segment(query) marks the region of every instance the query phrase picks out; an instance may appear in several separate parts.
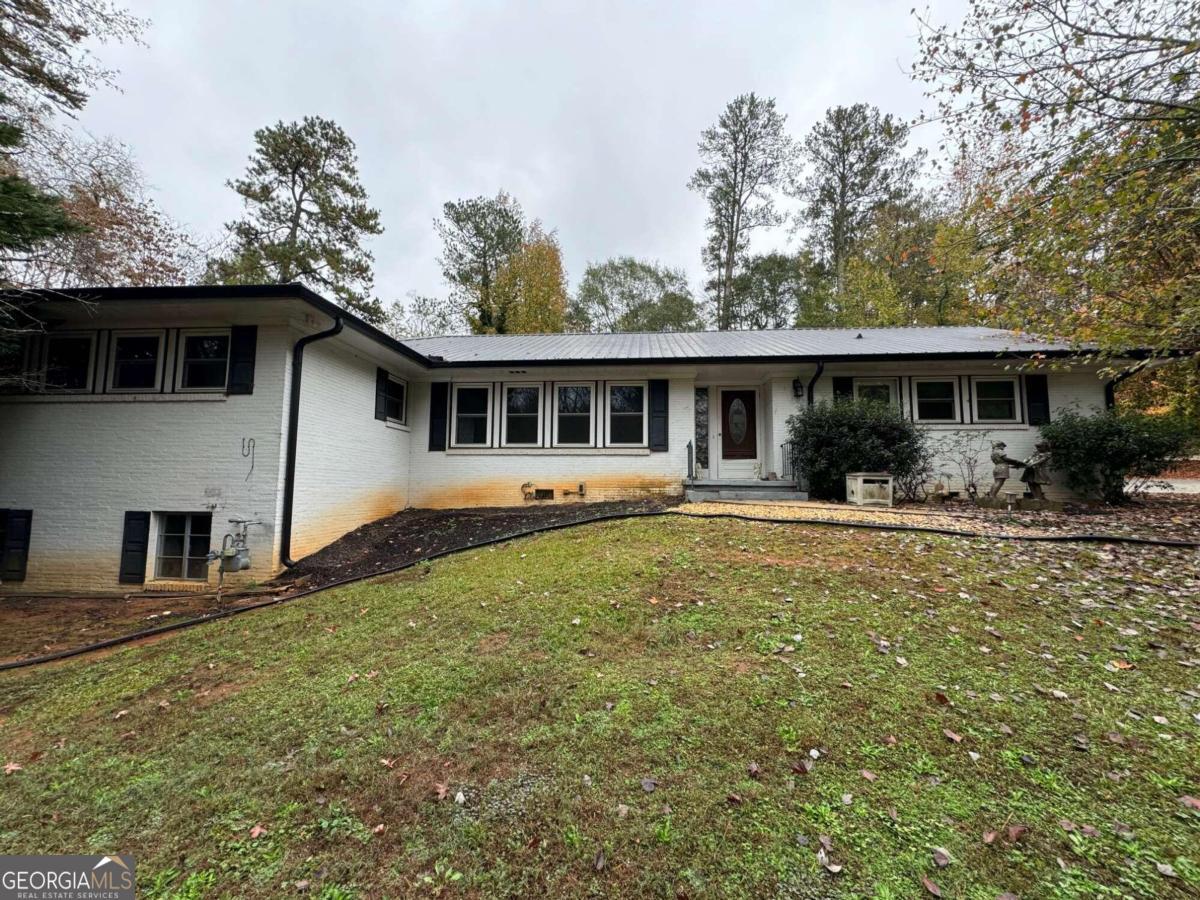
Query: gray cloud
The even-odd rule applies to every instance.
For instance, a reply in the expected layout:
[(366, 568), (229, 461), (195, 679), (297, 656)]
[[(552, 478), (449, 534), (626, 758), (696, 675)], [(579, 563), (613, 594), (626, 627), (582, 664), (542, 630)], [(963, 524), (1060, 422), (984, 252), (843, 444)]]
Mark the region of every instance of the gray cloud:
[[(256, 127), (313, 113), (335, 118), (358, 144), (362, 179), (387, 229), (374, 243), (377, 291), (385, 300), (444, 291), (431, 222), (446, 200), (505, 189), (517, 197), (527, 212), (558, 232), (573, 284), (588, 261), (626, 253), (685, 267), (697, 288), (702, 281), (703, 201), (685, 188), (696, 163), (696, 140), (730, 98), (747, 90), (776, 97), (798, 137), (832, 104), (868, 101), (898, 115), (914, 115), (923, 104), (921, 89), (903, 74), (915, 54), (915, 24), (904, 2), (744, 2), (574, 3), (232, 2), (225, 0), (141, 0), (130, 7), (153, 21), (144, 47), (100, 48), (102, 59), (120, 69), (121, 92), (99, 91), (79, 120), (92, 133), (115, 135), (133, 146), (163, 208), (198, 232), (214, 233), (239, 210), (237, 199), (222, 183), (242, 172)], [(783, 230), (756, 238), (757, 246), (780, 246), (788, 240)], [(956, 18), (960, 0), (946, 0), (939, 14)]]

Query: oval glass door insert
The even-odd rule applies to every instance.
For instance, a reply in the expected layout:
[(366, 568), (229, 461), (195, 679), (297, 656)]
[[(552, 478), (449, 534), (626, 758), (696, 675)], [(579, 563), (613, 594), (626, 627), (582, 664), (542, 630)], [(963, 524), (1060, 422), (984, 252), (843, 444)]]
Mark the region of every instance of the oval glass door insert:
[(742, 399), (736, 398), (729, 404), (728, 421), (731, 439), (734, 444), (741, 444), (746, 439), (748, 419), (746, 407)]

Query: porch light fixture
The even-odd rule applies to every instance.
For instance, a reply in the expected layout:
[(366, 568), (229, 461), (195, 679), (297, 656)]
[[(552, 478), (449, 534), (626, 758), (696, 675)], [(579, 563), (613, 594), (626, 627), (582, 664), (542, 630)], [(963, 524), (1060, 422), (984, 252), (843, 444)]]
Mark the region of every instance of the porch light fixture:
[(806, 387), (804, 382), (798, 377), (793, 380), (793, 395), (795, 398), (802, 399), (806, 396)]

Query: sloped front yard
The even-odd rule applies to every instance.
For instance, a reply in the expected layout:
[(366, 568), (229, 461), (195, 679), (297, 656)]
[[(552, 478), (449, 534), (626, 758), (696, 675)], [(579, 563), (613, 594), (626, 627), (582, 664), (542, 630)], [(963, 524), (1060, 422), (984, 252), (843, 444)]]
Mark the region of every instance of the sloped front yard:
[(1200, 638), (1197, 554), (1177, 549), (1020, 544), (843, 529), (667, 518), (589, 525), (462, 554), (393, 578), (336, 590), (109, 654), (0, 676), (0, 853), (133, 851), (144, 896), (168, 896), (714, 896), (1057, 896), (1191, 896), (1200, 885)]

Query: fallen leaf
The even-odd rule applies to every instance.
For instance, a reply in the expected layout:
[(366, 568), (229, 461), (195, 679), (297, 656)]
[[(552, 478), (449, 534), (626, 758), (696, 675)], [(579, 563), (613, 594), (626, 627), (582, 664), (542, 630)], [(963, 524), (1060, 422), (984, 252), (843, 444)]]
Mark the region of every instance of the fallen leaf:
[(652, 793), (656, 790), (658, 783), (655, 779), (649, 778), (645, 778), (641, 780), (641, 786), (644, 791), (648, 793)]
[(599, 872), (605, 870), (607, 862), (605, 852), (602, 847), (596, 853), (593, 864), (595, 871)]
[(10, 761), (5, 764), (4, 770), (6, 775), (11, 775), (18, 771), (24, 770), (22, 765), (12, 761)]
[(935, 863), (939, 868), (943, 868), (949, 865), (951, 861), (951, 857), (949, 853), (946, 849), (939, 847), (935, 847), (932, 851), (932, 856)]
[(1016, 842), (1020, 840), (1029, 830), (1027, 826), (1023, 825), (1009, 825), (1006, 830), (1009, 841)]
[(926, 876), (922, 874), (921, 881), (926, 890), (932, 895), (936, 897), (942, 897), (942, 893), (940, 887), (934, 882)]
[(249, 835), (251, 839), (256, 839), (267, 833), (267, 829), (260, 824), (257, 824), (250, 829)]
[(435, 783), (434, 788), (437, 801), (445, 800), (449, 789), (447, 784), (443, 783)]
[(743, 799), (740, 795), (733, 793), (729, 793), (726, 798), (727, 802), (731, 805), (740, 805), (743, 803)]
[(1167, 863), (1156, 863), (1156, 870), (1163, 876), (1169, 878), (1178, 878), (1177, 874), (1171, 865)]
[(382, 758), (379, 761), (381, 765), (389, 769), (393, 769), (397, 761), (396, 759)]
[(952, 731), (948, 729), (944, 729), (943, 734), (950, 740), (955, 743), (961, 743), (963, 739), (961, 736)]
[(118, 720), (127, 715), (129, 710), (123, 709), (116, 713), (113, 717), (114, 720)]
[(829, 858), (826, 850), (823, 846), (817, 853), (818, 862), (828, 871), (832, 874), (839, 874), (843, 869), (842, 865), (833, 863)]
[(993, 844), (999, 834), (993, 830), (988, 830), (983, 833), (983, 842), (987, 845)]
[(756, 780), (761, 778), (761, 770), (757, 763), (752, 761), (749, 765), (747, 769), (749, 777)]
[(1200, 810), (1200, 800), (1195, 797), (1187, 795), (1185, 795), (1178, 798), (1180, 803), (1187, 808), (1195, 810)]
[(870, 771), (865, 769), (860, 772), (862, 777), (870, 782), (873, 782), (877, 780), (877, 775)]
[(385, 832), (386, 828), (385, 824), (381, 823), (375, 826), (372, 830), (375, 835), (382, 834)]

